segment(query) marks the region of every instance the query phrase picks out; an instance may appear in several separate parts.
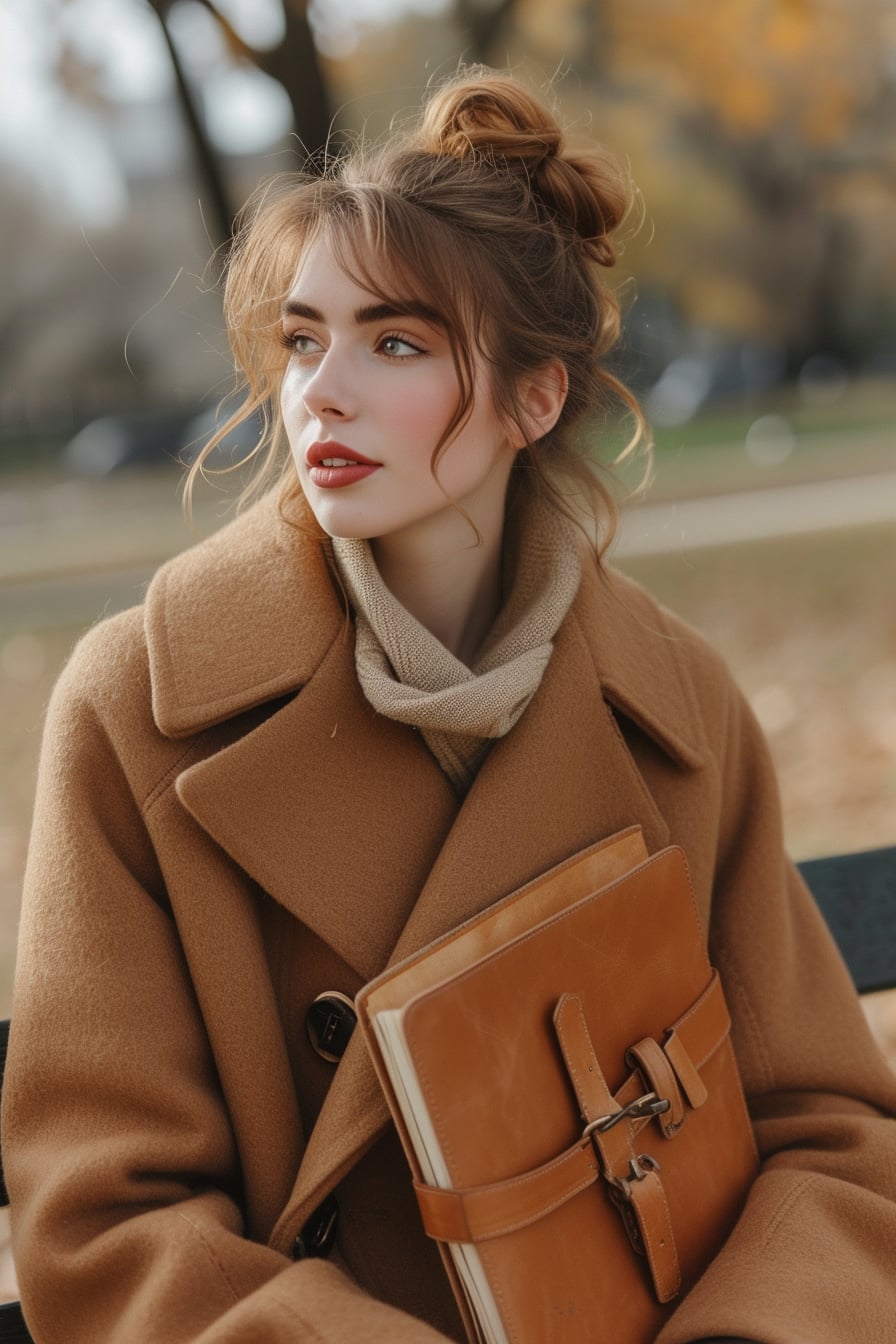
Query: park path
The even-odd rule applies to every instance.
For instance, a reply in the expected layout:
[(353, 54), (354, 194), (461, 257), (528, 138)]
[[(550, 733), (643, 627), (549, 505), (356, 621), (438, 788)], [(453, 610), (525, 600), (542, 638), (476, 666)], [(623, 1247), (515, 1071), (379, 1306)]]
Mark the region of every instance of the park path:
[[(219, 526), (226, 516), (221, 504), (204, 506), (193, 527), (184, 522), (172, 483), (155, 480), (144, 482), (122, 476), (101, 485), (74, 482), (48, 491), (21, 492), (0, 509), (0, 629), (13, 630), (85, 623), (141, 600), (147, 582), (162, 561)], [(896, 470), (849, 477), (640, 504), (625, 509), (612, 554), (620, 559), (678, 553), (696, 549), (896, 521)]]
[(653, 555), (851, 527), (896, 522), (896, 471), (735, 492), (708, 497), (673, 500), (636, 505), (625, 512), (614, 553), (620, 557)]

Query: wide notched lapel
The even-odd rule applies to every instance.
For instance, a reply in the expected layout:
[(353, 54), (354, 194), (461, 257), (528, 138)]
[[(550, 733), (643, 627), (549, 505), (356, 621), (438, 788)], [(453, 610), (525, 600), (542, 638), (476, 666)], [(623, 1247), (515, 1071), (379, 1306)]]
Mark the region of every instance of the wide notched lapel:
[(183, 772), (175, 785), (182, 803), (205, 830), (259, 885), (330, 945), (365, 981), (382, 969), (432, 867), (458, 808), (453, 790), (417, 734), (373, 712), (356, 683), (351, 632), (339, 632), (314, 675), (295, 697), (248, 735)]
[[(576, 613), (577, 602), (556, 638), (555, 649), (538, 693), (512, 732), (495, 745), (481, 768), (394, 947), (391, 962), (402, 959), (485, 908), (526, 881), (585, 846), (633, 824), (641, 824), (649, 852), (661, 848), (668, 841), (668, 829), (645, 786), (600, 689), (591, 647)], [(294, 1231), (385, 1129), (390, 1118), (364, 1044), (357, 1032), (340, 1064), (308, 1144), (292, 1198), (274, 1234), (274, 1245)]]

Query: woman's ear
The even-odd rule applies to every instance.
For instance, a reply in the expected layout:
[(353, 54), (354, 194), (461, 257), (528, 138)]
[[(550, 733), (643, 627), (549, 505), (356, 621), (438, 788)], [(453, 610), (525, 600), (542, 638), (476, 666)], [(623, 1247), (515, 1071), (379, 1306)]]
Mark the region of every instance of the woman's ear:
[(518, 448), (525, 446), (526, 441), (534, 443), (545, 435), (553, 428), (560, 416), (567, 396), (569, 381), (565, 365), (558, 359), (552, 359), (539, 369), (522, 380), (520, 388), (520, 413), (518, 430), (525, 428), (528, 439), (524, 440), (518, 431), (514, 445)]

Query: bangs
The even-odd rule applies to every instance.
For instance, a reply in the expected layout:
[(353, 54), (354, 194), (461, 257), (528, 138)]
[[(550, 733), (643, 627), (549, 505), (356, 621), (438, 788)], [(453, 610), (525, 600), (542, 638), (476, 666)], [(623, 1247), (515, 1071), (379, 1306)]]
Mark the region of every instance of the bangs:
[(391, 203), (383, 192), (371, 187), (343, 189), (330, 208), (322, 214), (316, 234), (325, 241), (342, 270), (357, 284), (383, 303), (418, 316), (444, 331), (452, 344), (467, 335), (464, 307), (454, 284), (445, 284), (441, 267), (432, 265), (432, 249), (426, 247), (421, 235), (430, 232), (409, 220), (407, 202), (399, 202), (396, 210), (388, 209)]
[(368, 184), (348, 186), (341, 184), (338, 193), (325, 203), (315, 229), (315, 240), (323, 240), (346, 275), (382, 303), (402, 313), (419, 317), (446, 334), (459, 385), (459, 406), (433, 452), (433, 466), (468, 418), (472, 409), (475, 374), (474, 350), (487, 357), (482, 346), (483, 323), (469, 271), (454, 254), (446, 227), (410, 200)]

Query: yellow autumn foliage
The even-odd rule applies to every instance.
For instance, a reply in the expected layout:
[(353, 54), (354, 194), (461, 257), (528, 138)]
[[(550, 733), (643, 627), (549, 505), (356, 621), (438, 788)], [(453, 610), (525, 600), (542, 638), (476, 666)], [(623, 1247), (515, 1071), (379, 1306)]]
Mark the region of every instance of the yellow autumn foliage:
[[(770, 134), (780, 125), (819, 149), (835, 146), (846, 138), (884, 76), (893, 11), (887, 0), (592, 0), (593, 8), (579, 0), (520, 0), (516, 22), (531, 43), (558, 59), (624, 74), (625, 81), (640, 81), (692, 105), (718, 120), (727, 133), (748, 138)], [(600, 50), (585, 51), (589, 42)]]

